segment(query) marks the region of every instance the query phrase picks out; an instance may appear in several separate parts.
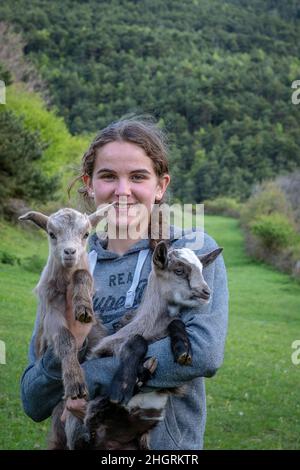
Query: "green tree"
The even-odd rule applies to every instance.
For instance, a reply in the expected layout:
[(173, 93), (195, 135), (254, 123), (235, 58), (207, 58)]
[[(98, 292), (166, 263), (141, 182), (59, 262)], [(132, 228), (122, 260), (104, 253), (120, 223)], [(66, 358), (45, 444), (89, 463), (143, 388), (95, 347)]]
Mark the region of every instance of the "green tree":
[(41, 159), (45, 145), (41, 143), (38, 134), (29, 131), (24, 127), (23, 120), (16, 117), (11, 111), (4, 111), (0, 112), (0, 192), (1, 205), (9, 198), (21, 198), (27, 201), (34, 199), (44, 202), (53, 197), (58, 186), (58, 182), (57, 178), (46, 176), (38, 167), (37, 162)]

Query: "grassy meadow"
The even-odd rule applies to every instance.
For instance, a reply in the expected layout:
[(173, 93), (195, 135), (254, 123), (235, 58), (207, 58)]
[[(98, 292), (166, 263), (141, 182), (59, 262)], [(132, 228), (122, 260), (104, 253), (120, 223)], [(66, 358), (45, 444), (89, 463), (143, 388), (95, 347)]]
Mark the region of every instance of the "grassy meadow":
[[(230, 294), (230, 323), (224, 364), (215, 377), (207, 380), (207, 427), (205, 443), (205, 449), (300, 449), (300, 408), (298, 393), (300, 366), (292, 365), (291, 358), (293, 341), (300, 338), (300, 285), (287, 276), (277, 272), (268, 266), (251, 261), (245, 254), (243, 248), (243, 239), (237, 220), (218, 216), (205, 216), (205, 228), (224, 249), (224, 256), (228, 271)], [(48, 422), (34, 423), (23, 412), (19, 396), (19, 380), (27, 361), (27, 350), (35, 316), (36, 300), (31, 291), (38, 279), (39, 263), (47, 258), (47, 244), (45, 236), (20, 229), (0, 222), (1, 251), (9, 253), (20, 259), (13, 264), (0, 264), (0, 290), (1, 306), (0, 339), (6, 343), (6, 365), (0, 363), (0, 449), (44, 449)]]

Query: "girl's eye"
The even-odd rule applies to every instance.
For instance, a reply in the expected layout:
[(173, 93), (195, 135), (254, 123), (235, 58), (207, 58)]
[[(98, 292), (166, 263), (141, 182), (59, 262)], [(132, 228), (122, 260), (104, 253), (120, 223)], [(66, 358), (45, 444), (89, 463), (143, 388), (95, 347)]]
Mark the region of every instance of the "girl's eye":
[[(104, 179), (108, 181), (112, 181), (112, 180), (116, 179), (116, 176), (111, 174), (103, 174), (99, 177), (102, 179)], [(132, 175), (131, 178), (134, 181), (141, 181), (145, 179), (145, 175), (140, 175), (136, 174), (138, 175)]]
[(83, 237), (83, 239), (87, 239), (89, 235), (89, 231), (88, 233), (87, 231)]
[(49, 232), (49, 235), (51, 239), (56, 239), (56, 237), (54, 233), (53, 232)]
[(110, 180), (112, 180), (116, 177), (114, 175), (104, 174), (105, 175), (101, 175), (101, 179)]
[(140, 181), (144, 179), (146, 177), (143, 175), (133, 175), (132, 178), (133, 180)]

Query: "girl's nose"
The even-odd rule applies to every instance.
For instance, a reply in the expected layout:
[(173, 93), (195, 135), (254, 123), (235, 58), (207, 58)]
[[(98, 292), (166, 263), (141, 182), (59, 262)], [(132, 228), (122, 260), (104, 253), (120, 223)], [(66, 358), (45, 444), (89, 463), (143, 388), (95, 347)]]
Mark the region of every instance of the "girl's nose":
[(115, 190), (115, 195), (119, 197), (120, 196), (130, 196), (131, 192), (130, 181), (129, 181), (126, 179), (119, 179), (118, 183)]

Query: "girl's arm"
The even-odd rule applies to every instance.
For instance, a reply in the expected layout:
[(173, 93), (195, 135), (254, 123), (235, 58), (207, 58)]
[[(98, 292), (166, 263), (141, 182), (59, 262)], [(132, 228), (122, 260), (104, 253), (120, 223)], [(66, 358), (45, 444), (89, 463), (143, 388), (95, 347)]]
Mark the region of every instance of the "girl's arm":
[[(61, 363), (56, 357), (51, 347), (48, 348), (42, 358), (37, 360), (34, 350), (35, 338), (35, 334), (33, 334), (30, 345), (29, 354), (29, 365), (25, 370), (21, 379), (21, 396), (24, 410), (27, 415), (35, 421), (41, 421), (49, 417), (57, 403), (62, 399), (64, 393), (61, 372)], [(118, 366), (118, 361), (114, 358), (109, 357), (87, 361), (82, 365), (91, 398), (103, 391), (103, 384), (109, 384)], [(79, 351), (78, 356), (80, 363), (84, 359), (87, 347), (86, 341), (83, 346)]]

